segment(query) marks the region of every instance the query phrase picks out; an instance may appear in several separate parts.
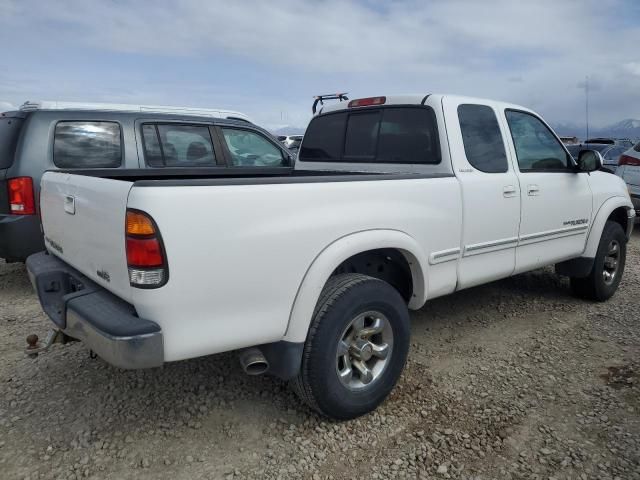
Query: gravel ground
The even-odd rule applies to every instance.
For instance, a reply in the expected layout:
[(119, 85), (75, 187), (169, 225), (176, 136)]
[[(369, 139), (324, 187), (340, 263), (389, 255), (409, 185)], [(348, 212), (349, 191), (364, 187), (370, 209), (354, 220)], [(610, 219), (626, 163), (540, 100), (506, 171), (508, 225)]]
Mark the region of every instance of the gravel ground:
[(42, 336), (49, 326), (30, 287), (23, 266), (0, 264), (0, 325), (6, 334), (0, 338), (0, 479), (102, 479), (325, 478), (596, 479), (640, 479), (640, 232), (631, 241), (625, 276), (616, 297), (604, 304), (585, 303), (569, 296), (568, 281), (557, 278), (549, 268), (437, 299), (413, 314), (412, 350), (404, 375), (389, 399), (375, 413), (351, 422), (335, 423), (317, 416), (300, 403), (283, 382), (267, 377), (248, 377), (242, 373), (234, 353), (166, 365), (158, 370), (122, 371), (91, 357), (81, 344), (58, 345), (33, 361), (22, 354), (25, 336), (36, 331)]

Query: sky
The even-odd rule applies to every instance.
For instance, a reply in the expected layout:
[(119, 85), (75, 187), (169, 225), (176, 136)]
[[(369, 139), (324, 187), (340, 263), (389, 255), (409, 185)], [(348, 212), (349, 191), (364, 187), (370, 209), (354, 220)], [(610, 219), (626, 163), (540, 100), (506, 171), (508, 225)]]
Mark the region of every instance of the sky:
[(590, 123), (599, 127), (627, 118), (640, 118), (640, 0), (485, 0), (422, 0), (223, 0), (138, 1), (132, 0), (0, 0), (0, 111), (28, 100), (85, 101), (223, 108), (241, 111), (271, 130), (283, 125), (305, 127), (310, 118), (314, 94), (348, 91), (351, 98), (402, 93), (448, 93), (484, 97), (518, 103), (540, 112), (550, 123), (585, 123), (585, 76), (590, 76)]

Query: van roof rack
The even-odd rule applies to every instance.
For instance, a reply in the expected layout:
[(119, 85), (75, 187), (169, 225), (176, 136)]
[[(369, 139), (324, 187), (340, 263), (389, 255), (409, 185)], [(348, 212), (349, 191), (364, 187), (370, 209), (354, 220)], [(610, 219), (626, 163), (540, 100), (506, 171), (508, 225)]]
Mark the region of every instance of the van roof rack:
[(252, 123), (248, 116), (242, 113), (234, 111), (219, 109), (212, 109), (193, 107), (146, 105), (120, 104), (112, 103), (65, 102), (56, 101), (27, 101), (20, 107), (20, 111), (29, 112), (40, 110), (90, 110), (109, 111), (132, 112), (157, 113), (214, 117), (219, 118), (232, 119), (244, 121)]
[(327, 94), (314, 96), (314, 102), (312, 106), (312, 114), (316, 114), (318, 102), (320, 105), (324, 105), (324, 100), (338, 100), (341, 102), (349, 99), (347, 96), (348, 92), (342, 92), (344, 93)]

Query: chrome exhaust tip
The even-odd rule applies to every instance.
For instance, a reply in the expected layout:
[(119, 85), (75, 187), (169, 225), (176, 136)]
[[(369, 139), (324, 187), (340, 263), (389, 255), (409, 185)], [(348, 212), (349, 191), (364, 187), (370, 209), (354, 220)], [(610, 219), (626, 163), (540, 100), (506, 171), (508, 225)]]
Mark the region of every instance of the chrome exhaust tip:
[(265, 357), (259, 349), (255, 347), (251, 347), (242, 351), (239, 356), (240, 363), (242, 368), (246, 374), (254, 376), (264, 374), (269, 368), (269, 364)]

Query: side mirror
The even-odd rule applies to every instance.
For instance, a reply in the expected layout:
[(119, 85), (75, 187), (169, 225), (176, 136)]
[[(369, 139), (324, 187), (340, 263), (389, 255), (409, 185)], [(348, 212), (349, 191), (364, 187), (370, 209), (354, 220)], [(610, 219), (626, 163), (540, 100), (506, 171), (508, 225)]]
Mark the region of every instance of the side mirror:
[(577, 163), (578, 171), (583, 172), (592, 172), (601, 169), (603, 165), (604, 161), (602, 156), (599, 151), (593, 150), (581, 150), (578, 157)]

